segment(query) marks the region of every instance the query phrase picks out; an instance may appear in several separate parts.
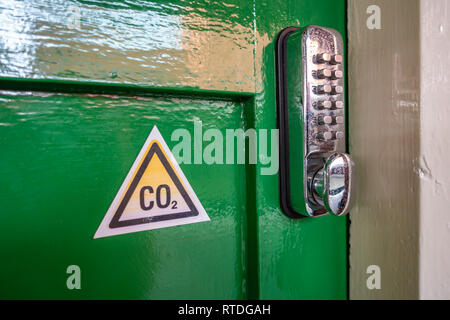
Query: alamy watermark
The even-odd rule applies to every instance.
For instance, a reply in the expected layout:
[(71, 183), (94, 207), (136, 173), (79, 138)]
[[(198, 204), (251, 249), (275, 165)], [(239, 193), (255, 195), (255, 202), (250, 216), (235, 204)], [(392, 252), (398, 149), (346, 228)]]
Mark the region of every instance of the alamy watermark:
[(381, 29), (381, 10), (379, 6), (377, 5), (371, 5), (367, 7), (366, 12), (369, 15), (366, 21), (366, 25), (369, 30), (372, 30), (377, 29), (377, 30)]
[(366, 285), (369, 290), (373, 290), (376, 289), (380, 290), (381, 288), (381, 270), (379, 266), (377, 265), (371, 265), (367, 267), (366, 272), (366, 273), (371, 275), (366, 279)]
[(278, 159), (278, 129), (262, 129), (256, 130), (251, 128), (244, 131), (242, 128), (234, 129), (225, 129), (224, 131), (214, 128), (203, 130), (203, 126), (201, 121), (194, 121), (193, 137), (189, 130), (180, 128), (173, 131), (171, 137), (171, 142), (177, 142), (171, 150), (178, 163), (189, 164), (261, 164), (260, 171), (261, 175), (273, 175), (278, 173), (279, 164)]
[(66, 281), (66, 285), (69, 290), (73, 290), (75, 289), (80, 290), (81, 288), (81, 270), (79, 266), (77, 265), (69, 265), (66, 270), (66, 273), (70, 275), (69, 276)]

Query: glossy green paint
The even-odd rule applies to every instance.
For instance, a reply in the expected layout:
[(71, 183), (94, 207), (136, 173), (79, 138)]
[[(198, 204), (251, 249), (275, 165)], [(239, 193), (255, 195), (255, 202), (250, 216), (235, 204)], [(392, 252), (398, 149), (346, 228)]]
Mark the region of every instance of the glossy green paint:
[[(93, 236), (110, 203), (153, 126), (157, 124), (170, 147), (172, 130), (183, 127), (193, 133), (193, 120), (199, 118), (203, 123), (204, 130), (220, 127), (243, 127), (243, 104), (238, 102), (184, 99), (160, 97), (62, 94), (1, 92), (1, 149), (0, 172), (4, 187), (1, 197), (2, 208), (0, 237), (2, 262), (0, 280), (2, 297), (21, 298), (159, 298), (245, 298), (245, 263), (242, 246), (246, 223), (245, 184), (241, 183), (245, 172), (244, 166), (208, 165), (184, 165), (183, 170), (211, 218), (209, 222), (93, 240)], [(65, 285), (67, 265), (78, 264), (82, 271), (82, 290), (68, 291)]]
[[(0, 4), (0, 30), (3, 41), (0, 41), (0, 76), (25, 78), (68, 79), (134, 84), (164, 87), (193, 87), (227, 91), (254, 92), (254, 31), (253, 2), (238, 0), (216, 1), (155, 0), (151, 1), (139, 0), (51, 0), (3, 0)], [(79, 28), (75, 24), (79, 16)]]
[[(3, 190), (0, 196), (0, 298), (201, 298), (346, 299), (346, 218), (331, 217), (290, 221), (279, 209), (277, 175), (261, 175), (261, 168), (266, 165), (180, 165), (211, 219), (207, 222), (93, 240), (94, 233), (153, 125), (157, 125), (169, 146), (173, 147), (170, 137), (174, 129), (185, 128), (193, 132), (193, 120), (201, 120), (205, 128), (232, 129), (237, 128), (276, 129), (274, 54), (274, 42), (279, 30), (291, 25), (300, 26), (315, 24), (336, 28), (345, 36), (345, 1), (328, 0), (264, 1), (101, 1), (3, 1), (0, 5), (0, 77), (0, 151), (0, 173)], [(66, 290), (66, 267), (73, 263), (82, 268), (82, 290)], [(67, 8), (71, 3), (81, 7), (81, 31), (67, 28)]]
[[(314, 219), (290, 220), (280, 212), (276, 176), (256, 176), (258, 224), (259, 288), (259, 297), (263, 299), (269, 298), (290, 299), (346, 299), (347, 274), (346, 219), (332, 216)], [(275, 38), (279, 31), (288, 26), (304, 26), (315, 24), (338, 29), (345, 38), (345, 1), (294, 1), (270, 1), (256, 2), (256, 24), (260, 39), (268, 39), (256, 47), (261, 51), (260, 74), (261, 89), (256, 95), (255, 128), (276, 128), (275, 116), (274, 51)]]

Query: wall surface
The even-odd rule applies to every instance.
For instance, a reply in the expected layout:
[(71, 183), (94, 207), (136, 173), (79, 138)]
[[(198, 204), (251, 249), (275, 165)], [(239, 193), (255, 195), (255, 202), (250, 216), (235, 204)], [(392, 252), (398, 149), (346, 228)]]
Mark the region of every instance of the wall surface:
[[(419, 0), (387, 0), (383, 1), (349, 0), (348, 10), (349, 24), (349, 138), (350, 152), (357, 166), (358, 201), (351, 213), (350, 242), (350, 299), (415, 299), (419, 297), (419, 259), (418, 252), (419, 246), (420, 182), (419, 173), (424, 162), (420, 159), (419, 66), (420, 62), (419, 47)], [(381, 10), (381, 29), (368, 29), (366, 20), (372, 15), (367, 13), (367, 8), (375, 3)], [(367, 268), (372, 265), (379, 266), (381, 273), (381, 289), (369, 289), (365, 283), (372, 274), (367, 274)]]
[(450, 172), (447, 168), (450, 155), (450, 128), (448, 124), (450, 120), (450, 81), (449, 77), (450, 63), (449, 55), (450, 47), (450, 2), (446, 0), (421, 0), (420, 10), (421, 14), (421, 31), (421, 82), (420, 109), (421, 159), (423, 168), (421, 172), (420, 215), (420, 299), (450, 299)]
[[(450, 61), (448, 55), (450, 48), (450, 4), (448, 0), (405, 0), (383, 1), (349, 0), (349, 105), (350, 151), (359, 167), (358, 178), (360, 195), (356, 207), (351, 214), (350, 243), (350, 298), (358, 299), (450, 299), (450, 172), (446, 169), (450, 153), (450, 89), (449, 80)], [(369, 29), (365, 23), (371, 15), (366, 9), (374, 3), (381, 8), (381, 29)], [(370, 290), (367, 285), (369, 275), (366, 268), (371, 265), (379, 265), (381, 273), (381, 288)]]

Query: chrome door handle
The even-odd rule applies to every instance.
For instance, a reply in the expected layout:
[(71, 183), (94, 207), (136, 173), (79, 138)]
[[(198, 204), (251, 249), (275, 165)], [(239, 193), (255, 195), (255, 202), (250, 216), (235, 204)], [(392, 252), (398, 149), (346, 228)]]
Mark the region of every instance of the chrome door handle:
[(355, 198), (355, 194), (354, 163), (349, 155), (344, 153), (334, 153), (327, 159), (323, 168), (316, 173), (312, 181), (311, 189), (314, 199), (319, 205), (323, 205), (328, 212), (335, 215), (340, 216), (347, 214), (352, 206)]

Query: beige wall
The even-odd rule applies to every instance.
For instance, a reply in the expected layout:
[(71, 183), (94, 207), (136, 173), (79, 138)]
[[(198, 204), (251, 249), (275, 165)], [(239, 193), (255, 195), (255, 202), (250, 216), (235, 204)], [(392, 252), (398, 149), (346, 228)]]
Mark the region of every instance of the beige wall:
[[(356, 206), (351, 212), (350, 243), (350, 299), (414, 299), (419, 297), (419, 250), (420, 179), (418, 174), (420, 147), (419, 79), (420, 69), (419, 40), (419, 0), (349, 0), (349, 47), (349, 134), (350, 150), (358, 169), (357, 181), (359, 194)], [(381, 10), (381, 29), (369, 30), (365, 24), (369, 16), (366, 12), (367, 6), (377, 3)], [(378, 265), (381, 270), (381, 289), (369, 290), (365, 283), (369, 276), (366, 271), (369, 265)]]
[[(351, 214), (350, 243), (350, 298), (358, 299), (450, 299), (450, 171), (446, 170), (450, 157), (450, 0), (349, 0), (349, 95), (350, 151), (359, 167), (358, 178), (360, 196), (356, 207)], [(366, 9), (371, 3), (381, 7), (381, 30), (370, 30), (365, 26), (368, 15)], [(367, 278), (366, 269), (368, 265), (378, 265), (381, 269), (381, 290), (369, 290), (366, 285)]]

